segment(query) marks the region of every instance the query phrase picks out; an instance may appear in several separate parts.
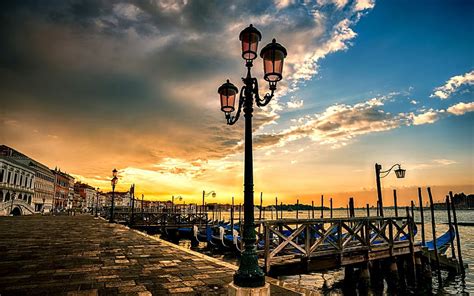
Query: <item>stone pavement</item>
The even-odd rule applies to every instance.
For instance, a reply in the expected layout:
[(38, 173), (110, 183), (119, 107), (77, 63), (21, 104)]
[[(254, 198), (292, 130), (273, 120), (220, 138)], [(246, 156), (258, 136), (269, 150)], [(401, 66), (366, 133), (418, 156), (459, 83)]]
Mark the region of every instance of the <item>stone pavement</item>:
[[(229, 264), (221, 264), (215, 259), (184, 250), (167, 242), (141, 234), (122, 225), (113, 224), (88, 216), (21, 216), (19, 217), (0, 217), (0, 295), (166, 295), (170, 294), (189, 295), (226, 295), (228, 283), (232, 281), (234, 270)], [(272, 284), (272, 295), (299, 295)]]

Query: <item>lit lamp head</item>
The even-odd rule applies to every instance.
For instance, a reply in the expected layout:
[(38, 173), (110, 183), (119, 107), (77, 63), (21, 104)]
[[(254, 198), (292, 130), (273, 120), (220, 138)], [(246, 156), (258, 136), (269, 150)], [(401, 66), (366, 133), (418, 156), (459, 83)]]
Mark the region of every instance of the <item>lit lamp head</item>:
[(228, 115), (235, 110), (235, 101), (238, 90), (236, 86), (231, 83), (230, 83), (228, 79), (227, 82), (222, 85), (218, 88), (218, 92), (220, 96), (221, 108), (222, 111), (227, 115)]
[(113, 176), (113, 177), (111, 181), (111, 185), (114, 187), (117, 183), (118, 182), (118, 178), (117, 175), (118, 171), (114, 168), (113, 172), (112, 170)]
[(276, 83), (282, 79), (283, 64), (285, 59), (287, 55), (287, 51), (281, 44), (277, 43), (275, 39), (273, 39), (272, 42), (265, 46), (261, 51), (260, 55), (264, 61), (264, 79), (270, 83), (270, 89), (276, 89)]
[(242, 44), (242, 56), (247, 62), (251, 62), (253, 60), (257, 57), (257, 53), (258, 43), (261, 39), (261, 34), (256, 28), (255, 29), (251, 23), (250, 26), (241, 31), (239, 38)]
[(402, 167), (398, 166), (398, 169), (395, 170), (396, 177), (399, 178), (404, 178), (405, 176), (405, 174), (406, 170), (401, 168)]
[(216, 197), (216, 193), (214, 191), (212, 194), (213, 199), (214, 198)]

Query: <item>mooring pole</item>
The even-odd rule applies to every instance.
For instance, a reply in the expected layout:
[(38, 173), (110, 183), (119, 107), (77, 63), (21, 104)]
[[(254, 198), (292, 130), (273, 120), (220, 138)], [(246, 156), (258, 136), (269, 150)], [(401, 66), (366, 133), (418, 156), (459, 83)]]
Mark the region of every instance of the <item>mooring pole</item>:
[(366, 204), (367, 216), (368, 217), (370, 217), (370, 211), (369, 204)]
[(354, 200), (353, 197), (350, 197), (349, 202), (350, 217), (353, 218), (355, 217)]
[(232, 197), (231, 214), (230, 212), (231, 216), (230, 221), (231, 223), (231, 232), (233, 236), (234, 228), (234, 196), (232, 196)]
[[(447, 195), (446, 198), (446, 207), (448, 215), (448, 222), (450, 234), (452, 233), (451, 230), (453, 229), (451, 219), (451, 210), (449, 198), (449, 195)], [(450, 237), (450, 241), (451, 247), (452, 258), (456, 258), (454, 245), (454, 241), (453, 237)]]
[(312, 201), (312, 219), (314, 219), (314, 201)]
[(333, 200), (334, 199), (330, 198), (330, 218), (333, 218)]
[(284, 203), (280, 202), (280, 216), (282, 220), (283, 218), (283, 204)]
[(425, 227), (424, 220), (423, 205), (423, 201), (421, 188), (419, 186), (418, 190), (419, 202), (419, 206), (421, 223), (421, 227), (422, 243), (423, 247), (425, 244)]
[(298, 221), (299, 217), (299, 199), (297, 199), (296, 214), (296, 218)]
[(411, 216), (414, 220), (414, 210), (415, 204), (414, 206), (414, 202), (412, 199), (411, 204)]
[(453, 197), (452, 191), (449, 192), (450, 197), (451, 205), (453, 213), (453, 217), (454, 225), (456, 233), (456, 240), (458, 251), (458, 258), (461, 272), (462, 272), (463, 275), (465, 271), (464, 269), (464, 266), (462, 257), (461, 248), (460, 234), (458, 230), (458, 225), (456, 211), (455, 207), (455, 203)]
[(395, 218), (396, 217), (398, 217), (398, 213), (397, 198), (397, 193), (395, 188), (393, 191), (394, 203)]
[(430, 187), (427, 188), (427, 189), (429, 197), (430, 203), (431, 220), (432, 228), (433, 239), (434, 251), (436, 260), (436, 264), (438, 279), (438, 284), (441, 288), (442, 284), (442, 280), (440, 267), (438, 250), (437, 247), (436, 228), (435, 221), (434, 208), (432, 195)]
[[(278, 197), (275, 197), (275, 206), (276, 216), (276, 220), (278, 220)], [(282, 218), (281, 216), (280, 219)]]
[[(263, 197), (263, 192), (261, 192), (260, 196), (260, 200), (259, 215), (259, 221), (263, 220), (262, 219), (262, 213)], [(259, 223), (258, 232), (259, 234), (261, 231), (261, 223)]]
[(323, 219), (324, 215), (324, 195), (321, 195), (321, 219)]

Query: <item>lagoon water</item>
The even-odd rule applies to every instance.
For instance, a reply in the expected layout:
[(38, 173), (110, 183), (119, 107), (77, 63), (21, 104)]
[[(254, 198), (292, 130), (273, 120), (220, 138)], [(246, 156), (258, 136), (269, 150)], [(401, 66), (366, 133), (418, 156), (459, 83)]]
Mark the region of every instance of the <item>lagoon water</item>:
[[(433, 294), (440, 295), (474, 295), (474, 226), (459, 226), (459, 230), (461, 237), (461, 246), (464, 263), (468, 264), (469, 266), (464, 277), (460, 275), (452, 276), (445, 272), (442, 273), (443, 282), (442, 286), (438, 286), (436, 274), (433, 275)], [(344, 270), (342, 269), (318, 273), (314, 273), (291, 276), (281, 276), (278, 278), (283, 285), (299, 290), (307, 295), (344, 295), (343, 288)], [(435, 210), (435, 216), (437, 237), (448, 230), (448, 218), (446, 210)], [(205, 244), (201, 244), (196, 250), (202, 252), (210, 256), (233, 263), (237, 263), (237, 258), (230, 254), (225, 254), (212, 252), (207, 249)], [(470, 210), (457, 210), (457, 214), (458, 222), (474, 222), (474, 211)], [(431, 215), (429, 210), (425, 210), (424, 214), (426, 241), (432, 240), (431, 221)], [(333, 212), (333, 217), (347, 217), (347, 209), (335, 209)], [(285, 211), (283, 213), (284, 218), (296, 218), (296, 211), (289, 212)], [(358, 209), (355, 211), (356, 217), (361, 217), (366, 216), (366, 209)], [(299, 218), (303, 219), (308, 218), (311, 214), (306, 211), (299, 211)], [(394, 210), (390, 209), (384, 209), (385, 216), (394, 216)], [(415, 210), (415, 222), (420, 223), (420, 215), (419, 211)], [(230, 215), (228, 212), (224, 212), (220, 215), (222, 219), (228, 220)], [(270, 220), (274, 214), (267, 211), (263, 217)], [(416, 241), (421, 241), (421, 236), (420, 225), (418, 225), (419, 230), (416, 236)], [(190, 241), (180, 241), (180, 245), (190, 247)], [(405, 208), (399, 208), (399, 216), (405, 215)], [(376, 210), (371, 208), (371, 216), (376, 216)], [(315, 217), (320, 217), (320, 212), (315, 210)], [(329, 218), (329, 211), (325, 211), (324, 216)], [(449, 257), (451, 253), (450, 247), (446, 253)], [(369, 291), (369, 295), (376, 295), (376, 293)], [(255, 217), (258, 218), (258, 212), (255, 212)], [(382, 294), (389, 295), (386, 290)], [(211, 212), (208, 217), (212, 217)], [(239, 217), (237, 212), (235, 217)]]

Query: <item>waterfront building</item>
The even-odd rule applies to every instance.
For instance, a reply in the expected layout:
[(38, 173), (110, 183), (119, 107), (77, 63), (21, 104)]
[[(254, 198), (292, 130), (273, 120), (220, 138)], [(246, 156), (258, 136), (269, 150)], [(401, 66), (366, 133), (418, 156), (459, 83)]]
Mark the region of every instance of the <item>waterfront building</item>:
[(55, 179), (55, 187), (54, 196), (53, 209), (56, 211), (64, 210), (69, 204), (72, 208), (72, 203), (74, 199), (74, 177), (73, 177), (57, 168), (51, 171), (53, 172)]
[(32, 201), (34, 194), (34, 185), (35, 173), (29, 166), (24, 164), (9, 156), (0, 155), (0, 215), (10, 215), (8, 214), (20, 215), (30, 214), (34, 213), (34, 206), (32, 205)]
[(85, 210), (92, 211), (92, 210), (95, 206), (95, 201), (97, 192), (96, 192), (95, 188), (87, 184), (79, 182), (74, 183), (74, 191), (79, 194), (79, 201), (78, 205), (75, 206), (82, 209), (80, 210)]
[(0, 145), (0, 155), (8, 157), (27, 166), (34, 171), (35, 176), (34, 181), (34, 195), (32, 199), (32, 203), (34, 207), (35, 212), (47, 212), (51, 211), (53, 202), (55, 177), (49, 168), (43, 164), (10, 147), (4, 145)]

